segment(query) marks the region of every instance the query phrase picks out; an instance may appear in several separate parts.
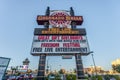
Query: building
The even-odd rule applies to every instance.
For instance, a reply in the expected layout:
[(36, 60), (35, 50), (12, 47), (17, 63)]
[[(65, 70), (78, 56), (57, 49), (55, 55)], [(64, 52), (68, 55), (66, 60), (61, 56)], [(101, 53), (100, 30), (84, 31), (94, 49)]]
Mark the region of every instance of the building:
[(112, 61), (111, 65), (116, 65), (120, 64), (120, 59), (115, 59), (117, 60)]
[(84, 68), (84, 73), (93, 75), (94, 74), (97, 72), (97, 74), (103, 74), (104, 72), (103, 68), (100, 66), (96, 66), (96, 70), (95, 72), (95, 67), (94, 66), (90, 66), (92, 67)]

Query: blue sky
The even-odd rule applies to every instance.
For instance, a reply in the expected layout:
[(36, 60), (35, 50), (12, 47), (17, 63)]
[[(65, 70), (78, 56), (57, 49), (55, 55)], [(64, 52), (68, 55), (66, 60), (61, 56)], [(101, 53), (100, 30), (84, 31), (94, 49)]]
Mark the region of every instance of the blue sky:
[[(26, 58), (29, 58), (31, 62), (30, 63), (30, 68), (35, 69), (37, 70), (39, 57), (30, 55), (30, 51), (32, 43), (33, 36), (33, 32), (34, 28), (38, 27), (38, 28), (43, 26), (41, 26), (37, 25), (36, 20), (37, 15), (44, 15), (45, 11), (48, 5), (53, 10), (69, 10), (70, 7), (74, 7), (73, 8), (75, 12), (75, 15), (79, 15), (83, 16), (84, 20), (83, 25), (78, 27), (86, 28), (88, 41), (89, 41), (90, 50), (94, 52), (94, 56), (96, 64), (96, 65), (101, 66), (106, 70), (111, 69), (111, 62), (116, 59), (120, 57), (120, 41), (120, 36), (119, 38), (120, 30), (120, 4), (120, 0), (0, 0), (0, 56), (2, 57), (6, 57), (11, 58), (10, 64), (9, 67), (12, 66), (22, 65), (22, 61)], [(74, 56), (72, 60), (62, 60), (61, 57), (49, 57), (49, 65), (51, 65), (52, 69), (56, 69), (62, 67), (69, 70), (76, 67), (74, 58)], [(93, 65), (91, 54), (87, 56), (83, 57), (82, 56), (83, 60), (84, 67), (87, 67)]]

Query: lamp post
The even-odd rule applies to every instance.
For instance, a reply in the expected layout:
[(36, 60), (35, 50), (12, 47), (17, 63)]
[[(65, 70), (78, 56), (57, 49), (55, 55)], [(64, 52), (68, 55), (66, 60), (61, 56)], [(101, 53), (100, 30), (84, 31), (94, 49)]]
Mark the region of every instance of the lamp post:
[[(97, 71), (95, 62), (93, 54), (91, 54), (94, 66), (96, 77), (97, 79)], [(94, 51), (90, 52), (93, 53), (93, 52)]]
[(93, 67), (94, 68), (92, 64), (91, 66), (91, 76), (93, 76), (93, 69), (94, 71)]
[[(92, 61), (93, 61), (94, 69), (95, 70), (95, 74), (97, 76), (97, 69), (96, 69), (96, 64), (95, 63), (94, 57), (92, 53), (94, 53), (93, 51), (90, 51), (88, 54), (91, 54), (92, 57)], [(97, 77), (96, 78), (97, 78)]]

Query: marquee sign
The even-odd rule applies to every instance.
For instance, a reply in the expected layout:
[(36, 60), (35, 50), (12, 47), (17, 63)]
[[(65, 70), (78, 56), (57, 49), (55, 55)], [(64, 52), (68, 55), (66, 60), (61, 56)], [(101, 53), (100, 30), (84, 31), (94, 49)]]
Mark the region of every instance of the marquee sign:
[(33, 39), (33, 42), (31, 52), (32, 55), (42, 54), (46, 53), (47, 54), (56, 53), (56, 54), (58, 53), (63, 54), (70, 53), (74, 54), (75, 53), (87, 53), (89, 52), (89, 48), (86, 36), (74, 35), (68, 35), (70, 36), (66, 35), (35, 35)]
[[(45, 28), (35, 28), (34, 32), (34, 36), (31, 50), (31, 54), (33, 55), (50, 54), (60, 54), (64, 55), (73, 54), (79, 53), (87, 55), (90, 51), (89, 48), (86, 36), (86, 32), (85, 28), (76, 28), (76, 25), (81, 25), (83, 21), (83, 17), (81, 16), (74, 16), (74, 11), (72, 9), (69, 11), (68, 12), (63, 10), (56, 10), (50, 11), (48, 8), (45, 15), (38, 15), (37, 17), (37, 21), (38, 25), (44, 25)], [(87, 54), (85, 54), (86, 52)]]
[(31, 50), (31, 55), (35, 56), (39, 56), (40, 57), (38, 69), (38, 79), (43, 80), (45, 79), (45, 66), (46, 56), (54, 56), (58, 55), (62, 56), (62, 59), (72, 59), (72, 56), (75, 56), (76, 61), (76, 65), (77, 71), (76, 70), (77, 75), (77, 79), (84, 79), (84, 76), (82, 60), (81, 56), (85, 56), (89, 55), (90, 50), (89, 47), (86, 35), (86, 31), (85, 28), (78, 28), (77, 25), (82, 25), (83, 21), (83, 17), (81, 16), (75, 16), (73, 8), (71, 6), (69, 11), (67, 10), (50, 10), (50, 7), (47, 7), (45, 14), (46, 15), (38, 15), (37, 17), (37, 21), (38, 25), (43, 25), (43, 27), (39, 28), (35, 28), (34, 31), (34, 35)]
[(67, 13), (68, 12), (62, 11), (55, 11), (49, 16), (38, 15), (37, 18), (38, 25), (44, 25), (45, 22), (49, 22), (50, 24), (51, 25), (55, 27), (68, 27), (68, 25), (70, 25), (73, 20), (76, 24), (77, 25), (81, 25), (83, 21), (83, 17), (81, 16), (72, 16)]

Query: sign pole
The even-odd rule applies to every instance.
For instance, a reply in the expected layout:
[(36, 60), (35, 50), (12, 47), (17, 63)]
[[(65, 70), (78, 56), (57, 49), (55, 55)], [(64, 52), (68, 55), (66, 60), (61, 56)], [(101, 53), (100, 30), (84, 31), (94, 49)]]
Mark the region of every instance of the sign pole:
[(44, 54), (40, 55), (40, 56), (38, 68), (37, 80), (45, 80), (45, 66), (46, 56), (47, 55)]
[(78, 79), (82, 79), (83, 80), (84, 78), (84, 74), (82, 61), (81, 54), (76, 54), (75, 57), (76, 61), (77, 73), (77, 77)]

